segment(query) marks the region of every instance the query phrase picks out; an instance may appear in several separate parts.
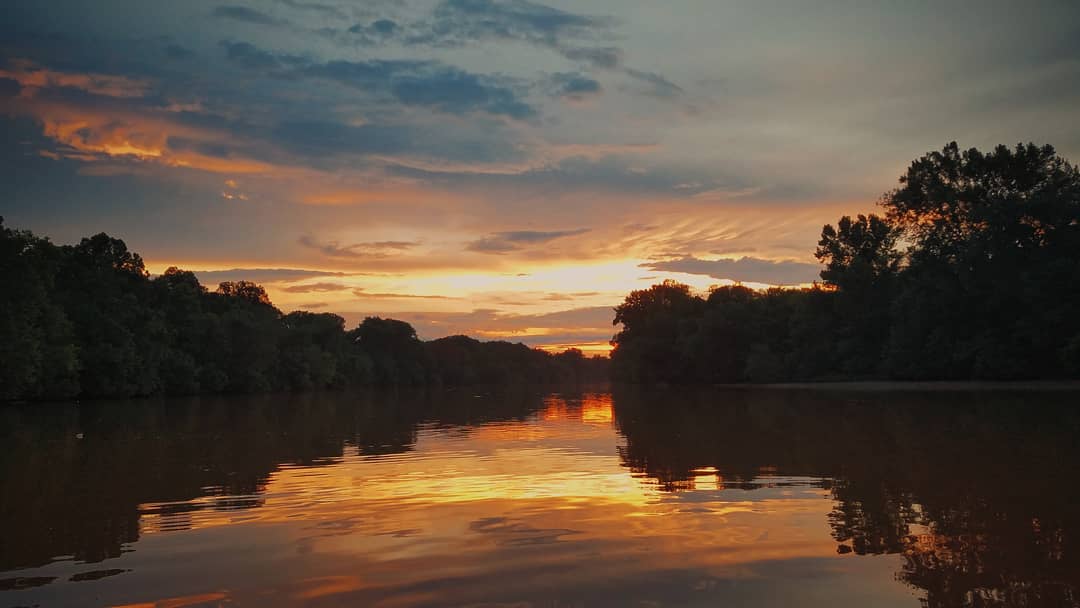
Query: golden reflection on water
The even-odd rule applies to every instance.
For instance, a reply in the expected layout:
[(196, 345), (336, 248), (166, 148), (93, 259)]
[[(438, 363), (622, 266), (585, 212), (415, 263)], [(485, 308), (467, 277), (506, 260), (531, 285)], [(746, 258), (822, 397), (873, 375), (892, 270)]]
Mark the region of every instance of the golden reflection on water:
[[(190, 496), (171, 500), (141, 500), (132, 505), (136, 530), (114, 555), (95, 566), (64, 556), (4, 573), (10, 589), (0, 593), (0, 604), (134, 607), (340, 605), (484, 605), (488, 606), (607, 605), (919, 606), (920, 584), (941, 599), (934, 606), (966, 605), (979, 596), (953, 593), (950, 569), (971, 561), (972, 537), (993, 546), (994, 536), (952, 535), (916, 502), (906, 503), (888, 493), (879, 508), (873, 477), (865, 490), (858, 462), (834, 459), (836, 445), (817, 430), (804, 437), (800, 428), (821, 417), (813, 412), (785, 422), (788, 410), (763, 402), (748, 420), (739, 408), (690, 411), (684, 425), (676, 415), (625, 405), (617, 412), (610, 393), (538, 395), (535, 406), (453, 422), (433, 410), (405, 421), (377, 407), (372, 417), (349, 418), (355, 406), (288, 406), (289, 418), (278, 419), (277, 410), (192, 410), (175, 420), (190, 421), (175, 447), (202, 438), (194, 447), (212, 452), (220, 439), (283, 443), (304, 456), (277, 456), (269, 464), (243, 452), (199, 465), (191, 455), (159, 462), (170, 470), (131, 469), (133, 487), (201, 466), (197, 479), (213, 479)], [(142, 430), (99, 446), (133, 454), (165, 439)], [(257, 469), (269, 465), (254, 483), (230, 481), (248, 459)], [(297, 447), (322, 444), (331, 429), (340, 429), (338, 449)], [(464, 396), (454, 407), (483, 411), (484, 398)], [(78, 451), (68, 429), (60, 442), (36, 444)], [(1061, 523), (1043, 522), (1047, 537), (1061, 537)], [(127, 493), (123, 481), (111, 480), (113, 493)], [(784, 460), (790, 450), (801, 450), (796, 461)], [(213, 422), (193, 426), (192, 417)], [(351, 419), (359, 430), (343, 431)], [(109, 451), (105, 461), (120, 463)]]
[[(222, 497), (206, 497), (178, 504), (150, 503), (140, 505), (140, 528), (145, 540), (160, 532), (236, 525), (246, 532), (243, 543), (257, 546), (266, 542), (267, 526), (274, 526), (274, 545), (291, 547), (308, 562), (341, 573), (283, 581), (269, 588), (274, 598), (302, 601), (361, 592), (382, 596), (386, 605), (483, 600), (486, 590), (470, 585), (446, 588), (439, 581), (477, 577), (498, 582), (500, 593), (529, 593), (537, 581), (520, 573), (536, 569), (545, 573), (543, 587), (572, 587), (605, 578), (620, 579), (663, 570), (675, 564), (700, 570), (697, 586), (708, 587), (720, 579), (758, 576), (752, 564), (826, 556), (836, 562), (835, 543), (824, 524), (831, 507), (827, 492), (806, 479), (787, 480), (789, 488), (759, 498), (739, 489), (727, 495), (715, 468), (699, 468), (686, 488), (712, 493), (691, 501), (692, 494), (671, 495), (648, 477), (630, 475), (617, 456), (610, 394), (590, 394), (572, 403), (551, 395), (533, 421), (484, 423), (463, 433), (431, 426), (420, 428), (413, 452), (368, 456), (349, 449), (329, 467), (282, 466), (256, 496), (230, 497), (225, 500), (257, 501), (257, 507), (230, 510), (221, 506)], [(230, 593), (232, 598), (250, 597), (254, 590), (240, 588)], [(398, 592), (432, 586), (439, 591)], [(363, 576), (352, 575), (362, 563)], [(608, 570), (598, 560), (616, 564)]]

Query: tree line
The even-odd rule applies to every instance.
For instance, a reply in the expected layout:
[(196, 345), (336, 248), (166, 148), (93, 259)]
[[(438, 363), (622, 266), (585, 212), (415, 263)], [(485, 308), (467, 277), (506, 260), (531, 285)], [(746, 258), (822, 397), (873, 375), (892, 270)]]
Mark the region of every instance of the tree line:
[(694, 295), (688, 286), (670, 281), (631, 293), (616, 309), (614, 323), (623, 325), (613, 339), (612, 367), (615, 379), (643, 383), (710, 383), (889, 378), (927, 380), (1080, 378), (1080, 171), (1046, 145), (999, 146), (989, 153), (960, 149), (955, 142), (913, 161), (895, 188), (879, 200), (884, 213), (847, 217), (823, 228), (815, 256), (824, 264), (820, 282), (809, 288), (755, 291), (738, 285), (712, 288), (705, 296)]
[(172, 268), (152, 278), (139, 255), (128, 250), (123, 241), (101, 233), (73, 245), (59, 246), (28, 231), (8, 228), (0, 222), (0, 399), (60, 399), (76, 397), (125, 397), (158, 394), (241, 393), (308, 390), (353, 386), (414, 386), (597, 381), (607, 377), (607, 359), (586, 357), (576, 348), (557, 354), (506, 342), (480, 342), (462, 335), (422, 342), (411, 325), (399, 320), (369, 317), (348, 331), (343, 318), (335, 314), (296, 311), (285, 314), (273, 306), (263, 287), (248, 281), (223, 282), (213, 292), (202, 286), (193, 272)]

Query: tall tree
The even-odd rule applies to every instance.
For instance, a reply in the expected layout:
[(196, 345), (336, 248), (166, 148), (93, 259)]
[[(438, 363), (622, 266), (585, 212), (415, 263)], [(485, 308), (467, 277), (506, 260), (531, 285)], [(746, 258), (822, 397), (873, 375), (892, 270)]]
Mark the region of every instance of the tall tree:
[(891, 366), (912, 376), (986, 377), (990, 378), (1054, 376), (1069, 373), (1071, 346), (1080, 336), (1080, 171), (1057, 154), (1052, 146), (1018, 145), (1013, 149), (1000, 145), (988, 154), (972, 149), (963, 151), (953, 142), (939, 152), (930, 153), (912, 163), (900, 182), (900, 187), (886, 195), (882, 203), (888, 215), (911, 244), (901, 292), (896, 299)]
[(893, 293), (893, 284), (900, 265), (901, 256), (896, 247), (900, 230), (883, 218), (874, 214), (841, 217), (836, 226), (824, 225), (815, 255), (825, 266), (820, 275), (826, 285), (837, 288), (835, 307), (836, 320), (832, 337), (836, 342), (836, 358), (847, 375), (864, 376), (877, 372), (881, 364), (883, 346), (888, 339), (890, 323), (889, 308)]

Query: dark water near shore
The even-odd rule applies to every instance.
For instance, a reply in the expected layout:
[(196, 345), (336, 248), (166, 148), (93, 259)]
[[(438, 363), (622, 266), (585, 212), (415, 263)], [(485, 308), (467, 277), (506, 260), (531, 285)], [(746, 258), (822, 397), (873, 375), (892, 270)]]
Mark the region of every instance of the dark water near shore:
[(865, 390), (743, 389), (695, 391), (446, 392), (422, 394), (328, 394), (0, 407), (0, 606), (477, 606), (1079, 606), (1080, 594), (1080, 391), (894, 390), (874, 386)]

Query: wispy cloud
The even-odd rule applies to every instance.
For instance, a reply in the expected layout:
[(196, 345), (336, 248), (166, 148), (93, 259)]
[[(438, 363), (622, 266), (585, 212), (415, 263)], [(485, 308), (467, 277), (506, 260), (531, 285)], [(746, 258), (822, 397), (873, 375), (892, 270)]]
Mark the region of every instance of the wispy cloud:
[(453, 300), (458, 298), (441, 295), (427, 295), (403, 293), (381, 292), (369, 292), (362, 288), (355, 288), (352, 293), (356, 298), (365, 299), (415, 299), (438, 300)]
[(408, 241), (390, 241), (360, 242), (347, 245), (343, 245), (336, 241), (322, 242), (309, 235), (305, 235), (298, 238), (298, 243), (307, 248), (315, 250), (330, 258), (346, 258), (350, 259), (371, 258), (383, 258), (413, 248), (420, 243)]
[(590, 231), (587, 227), (573, 230), (553, 231), (515, 231), (497, 232), (485, 237), (469, 242), (466, 246), (466, 250), (481, 253), (501, 254), (519, 250), (528, 246), (547, 243), (554, 240), (567, 237), (580, 235)]
[(718, 279), (740, 282), (750, 282), (777, 285), (792, 285), (808, 283), (817, 280), (821, 267), (817, 264), (788, 261), (773, 261), (749, 257), (733, 259), (704, 260), (689, 256), (673, 259), (646, 263), (640, 266), (651, 271), (663, 271), (702, 275)]
[(199, 280), (203, 283), (211, 286), (221, 282), (246, 280), (259, 283), (280, 282), (293, 282), (318, 277), (347, 276), (347, 273), (330, 271), (281, 268), (235, 268), (224, 270), (197, 270), (193, 271)]
[(277, 0), (283, 5), (290, 8), (302, 11), (308, 11), (328, 17), (339, 19), (343, 19), (347, 18), (347, 14), (340, 8), (332, 5), (315, 2), (304, 2), (300, 0)]
[(260, 11), (245, 6), (235, 5), (223, 5), (215, 8), (212, 12), (213, 17), (223, 18), (243, 22), (262, 25), (279, 26), (288, 24), (287, 21), (273, 17)]
[(551, 75), (550, 80), (554, 96), (575, 101), (580, 101), (598, 95), (602, 92), (602, 86), (598, 81), (579, 73), (557, 73)]
[(338, 283), (324, 282), (318, 282), (316, 283), (295, 285), (283, 288), (282, 291), (289, 293), (317, 293), (336, 292), (348, 290), (352, 288), (348, 285)]
[(656, 73), (627, 68), (624, 72), (636, 80), (646, 85), (642, 92), (653, 97), (664, 98), (671, 98), (679, 96), (685, 93), (684, 89), (670, 81), (661, 75)]

